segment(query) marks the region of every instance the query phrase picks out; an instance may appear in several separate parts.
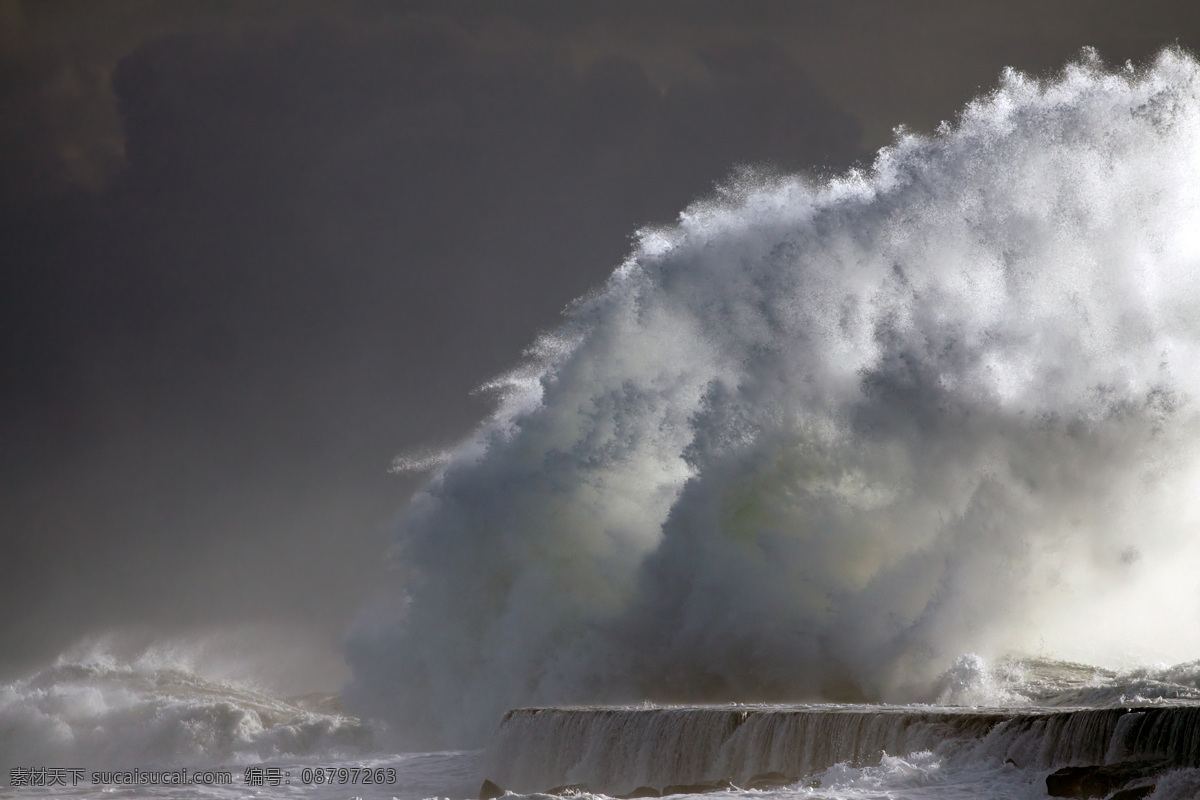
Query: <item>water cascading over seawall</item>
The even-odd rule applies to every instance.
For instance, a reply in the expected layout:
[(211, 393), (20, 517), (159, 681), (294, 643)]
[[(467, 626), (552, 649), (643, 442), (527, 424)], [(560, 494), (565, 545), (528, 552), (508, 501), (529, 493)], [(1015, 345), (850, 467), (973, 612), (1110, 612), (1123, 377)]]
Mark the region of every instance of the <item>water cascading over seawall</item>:
[(590, 791), (618, 795), (645, 786), (660, 789), (673, 785), (712, 784), (726, 780), (744, 788), (756, 776), (774, 773), (798, 780), (843, 761), (858, 765), (877, 763), (883, 754), (902, 755), (928, 749), (954, 761), (1010, 760), (1022, 768), (1048, 770), (1066, 766), (1161, 760), (1172, 766), (1200, 766), (1200, 706), (1169, 706), (1066, 710), (945, 708), (924, 706), (716, 706), (708, 707), (601, 707), (518, 709), (507, 713), (489, 744), (483, 773), (501, 786), (519, 792), (543, 791), (561, 785), (582, 785)]

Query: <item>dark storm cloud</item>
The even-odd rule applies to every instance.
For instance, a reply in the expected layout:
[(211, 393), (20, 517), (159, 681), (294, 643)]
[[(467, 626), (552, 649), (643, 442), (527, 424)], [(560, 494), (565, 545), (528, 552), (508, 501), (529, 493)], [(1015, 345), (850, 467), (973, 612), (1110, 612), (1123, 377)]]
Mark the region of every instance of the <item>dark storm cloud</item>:
[(396, 19), (379, 29), (318, 19), (286, 28), (249, 27), (234, 34), (175, 35), (149, 40), (119, 62), (111, 81), (122, 131), (125, 165), (101, 191), (63, 191), (11, 206), (3, 224), (5, 477), (4, 604), (23, 611), (6, 617), (0, 643), (11, 662), (42, 655), (88, 631), (139, 623), (168, 629), (262, 618), (309, 620), (325, 631), (340, 629), (379, 575), (385, 524), (411, 485), (385, 474), (391, 456), (405, 447), (459, 437), (482, 412), (471, 388), (511, 363), (537, 330), (554, 324), (561, 306), (605, 277), (638, 225), (667, 219), (742, 162), (842, 166), (858, 157), (858, 123), (818, 90), (784, 53), (765, 41), (711, 42), (695, 51), (696, 68), (660, 84), (637, 59), (615, 51), (580, 60), (566, 41), (529, 32), (466, 27), (446, 18)]

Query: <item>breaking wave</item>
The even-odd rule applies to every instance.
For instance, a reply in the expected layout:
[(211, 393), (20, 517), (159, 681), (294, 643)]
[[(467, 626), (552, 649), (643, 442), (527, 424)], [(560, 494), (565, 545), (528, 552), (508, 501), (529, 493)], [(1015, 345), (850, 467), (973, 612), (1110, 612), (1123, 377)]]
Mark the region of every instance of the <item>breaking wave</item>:
[(25, 679), (0, 686), (0, 751), (9, 765), (51, 765), (113, 769), (154, 765), (231, 765), (315, 754), (334, 759), (373, 751), (373, 728), (340, 711), (336, 698), (313, 696), (282, 699), (261, 688), (236, 681), (201, 676), (188, 664), (151, 649), (134, 659), (122, 660), (100, 649), (63, 659)]
[(1102, 708), (1133, 705), (1200, 704), (1200, 661), (1168, 666), (1146, 666), (1125, 670), (1114, 670), (1088, 665), (1042, 659), (1003, 658), (993, 665), (973, 653), (960, 658), (938, 679), (934, 689), (934, 702), (944, 705), (1006, 707), (1079, 707)]
[(1184, 53), (1167, 50), (1145, 69), (1108, 70), (1090, 55), (1045, 81), (1012, 72), (932, 137), (903, 134), (868, 167), (825, 180), (745, 174), (665, 228), (641, 231), (632, 253), (602, 289), (572, 306), (562, 327), (537, 343), (524, 366), (498, 381), (499, 407), (474, 436), (440, 463), (398, 528), (397, 599), (363, 614), (347, 651), (355, 676), (345, 696), (353, 709), (385, 716), (421, 745), (480, 743), (508, 709), (522, 705), (601, 702), (840, 701), (970, 701), (970, 693), (1017, 689), (955, 660), (969, 651), (993, 661), (1007, 653), (1098, 664), (1115, 671), (1195, 659), (1200, 652), (1200, 447), (1200, 65)]

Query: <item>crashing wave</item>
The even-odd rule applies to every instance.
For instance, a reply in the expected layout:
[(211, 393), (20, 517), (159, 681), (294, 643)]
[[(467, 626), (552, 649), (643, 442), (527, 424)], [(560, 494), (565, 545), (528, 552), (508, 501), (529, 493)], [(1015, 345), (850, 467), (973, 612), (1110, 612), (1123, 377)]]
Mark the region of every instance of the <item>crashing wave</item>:
[(371, 727), (337, 709), (334, 699), (323, 697), (280, 699), (263, 690), (245, 684), (202, 677), (183, 666), (146, 661), (127, 663), (108, 656), (81, 661), (62, 660), (23, 680), (0, 686), (0, 749), (9, 764), (49, 764), (114, 768), (126, 766), (201, 764), (235, 764), (314, 754), (330, 757), (368, 752), (374, 747)]
[(923, 699), (960, 653), (1044, 652), (1056, 659), (1111, 665), (1189, 659), (1200, 651), (1200, 507), (1195, 490), (1200, 473), (1200, 65), (1180, 51), (1166, 51), (1148, 68), (1110, 71), (1089, 57), (1045, 81), (1007, 72), (1000, 86), (930, 138), (904, 134), (868, 168), (824, 181), (746, 176), (664, 229), (642, 232), (633, 253), (600, 292), (579, 302), (526, 367), (503, 381), (499, 408), (474, 437), (438, 468), (399, 526), (397, 608), (362, 620), (350, 644), (352, 707), (386, 715), (420, 744), (478, 742), (509, 707), (583, 702), (910, 701)]

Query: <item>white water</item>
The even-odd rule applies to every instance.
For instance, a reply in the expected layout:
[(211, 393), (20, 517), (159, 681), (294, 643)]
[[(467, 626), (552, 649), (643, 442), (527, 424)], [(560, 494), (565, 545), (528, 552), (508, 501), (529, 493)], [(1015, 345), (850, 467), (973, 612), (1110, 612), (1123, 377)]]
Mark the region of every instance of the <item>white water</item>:
[[(245, 658), (210, 656), (211, 641), (167, 641), (131, 651), (118, 642), (103, 639), (82, 645), (32, 676), (0, 686), (0, 798), (46, 797), (171, 798), (178, 800), (231, 800), (251, 795), (329, 800), (353, 796), (413, 799), (437, 796), (472, 798), (479, 788), (478, 753), (471, 751), (397, 754), (386, 750), (387, 726), (345, 714), (335, 696), (311, 694), (286, 698), (266, 685), (247, 679)], [(163, 784), (160, 778), (109, 777), (106, 772), (175, 773), (184, 767), (192, 777), (206, 773), (228, 773), (230, 784)], [(12, 771), (58, 770), (66, 785), (22, 784)], [(275, 785), (248, 785), (246, 769), (275, 768), (286, 776)], [(384, 784), (364, 783), (364, 770), (383, 771)]]
[(63, 659), (27, 678), (0, 687), (0, 768), (23, 764), (115, 769), (175, 764), (192, 766), (253, 764), (278, 758), (318, 755), (336, 758), (375, 752), (373, 727), (339, 711), (330, 698), (282, 698), (261, 687), (197, 674), (191, 666), (152, 650), (125, 662), (100, 649), (75, 660)]
[(823, 181), (747, 177), (682, 214), (677, 226), (641, 232), (635, 250), (601, 290), (572, 307), (562, 328), (542, 338), (524, 367), (496, 384), (500, 407), (474, 437), (444, 459), (400, 525), (396, 602), (365, 614), (351, 642), (350, 707), (384, 714), (416, 745), (479, 744), (508, 708), (571, 702), (936, 701), (937, 679), (961, 653), (1038, 655), (1120, 668), (1200, 657), (1200, 223), (1200, 69), (1189, 57), (1168, 51), (1146, 70), (1109, 72), (1087, 61), (1044, 83), (1014, 73), (931, 139), (904, 135), (866, 170)]

